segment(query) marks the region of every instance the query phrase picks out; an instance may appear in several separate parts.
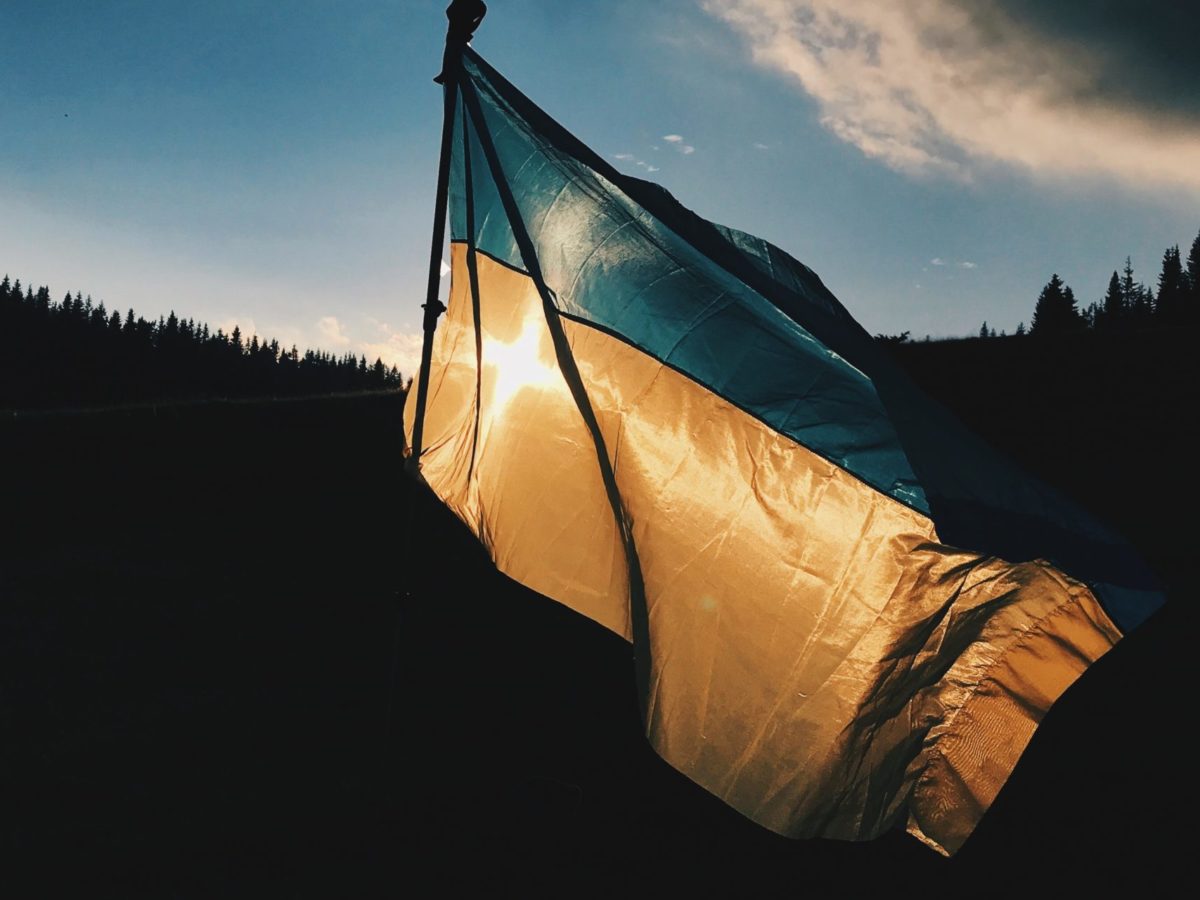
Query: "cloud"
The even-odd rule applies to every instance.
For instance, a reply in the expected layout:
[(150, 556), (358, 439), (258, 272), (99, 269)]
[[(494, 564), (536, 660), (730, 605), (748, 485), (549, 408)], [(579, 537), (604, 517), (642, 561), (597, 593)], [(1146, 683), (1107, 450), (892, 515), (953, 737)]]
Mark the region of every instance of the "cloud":
[(1022, 0), (909, 0), (893, 3), (857, 0), (701, 0), (705, 9), (746, 37), (754, 62), (792, 77), (817, 102), (822, 124), (838, 137), (899, 172), (970, 179), (982, 163), (1006, 163), (1040, 175), (1114, 177), (1132, 184), (1200, 188), (1200, 90), (1200, 54), (1194, 50), (1195, 22), (1181, 4), (1160, 0), (1114, 0), (1093, 4)]
[(337, 347), (344, 348), (350, 345), (351, 339), (344, 331), (341, 324), (335, 316), (326, 316), (319, 319), (317, 323), (317, 330), (323, 340)]
[(756, 142), (753, 145), (754, 148), (758, 150), (764, 151), (769, 149), (769, 147), (766, 143)]
[(938, 256), (930, 260), (930, 264), (937, 266), (945, 266), (946, 262)]
[(300, 340), (301, 344), (310, 346), (314, 349), (333, 350), (340, 352), (352, 351), (355, 356), (365, 356), (369, 364), (379, 358), (389, 367), (395, 365), (407, 379), (418, 370), (424, 334), (419, 331), (408, 332), (395, 330), (386, 323), (369, 317), (364, 320), (370, 333), (362, 338), (363, 324), (351, 331), (336, 316), (323, 316), (316, 322), (314, 340)]
[(388, 367), (395, 365), (406, 379), (415, 375), (419, 367), (423, 340), (423, 334), (419, 332), (394, 331), (388, 324), (371, 320), (377, 332), (370, 341), (363, 342), (360, 346), (360, 352), (367, 357), (369, 364), (379, 357)]
[(648, 172), (654, 172), (659, 171), (659, 167), (651, 165), (645, 161), (637, 158), (634, 154), (623, 153), (621, 154), (616, 154), (614, 158), (623, 161), (632, 161), (636, 167), (642, 168)]
[(977, 263), (970, 261), (963, 261), (958, 264), (960, 268), (971, 270), (977, 268)]
[[(663, 140), (669, 143), (680, 153), (684, 155), (689, 155), (695, 152), (695, 147), (684, 142), (684, 136), (677, 134), (668, 134), (663, 136)], [(658, 149), (657, 147), (652, 149)]]

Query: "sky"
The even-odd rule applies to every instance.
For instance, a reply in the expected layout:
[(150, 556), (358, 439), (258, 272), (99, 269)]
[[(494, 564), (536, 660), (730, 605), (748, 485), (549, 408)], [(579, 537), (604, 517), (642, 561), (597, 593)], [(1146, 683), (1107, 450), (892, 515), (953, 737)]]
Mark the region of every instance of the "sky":
[[(1200, 64), (1193, 47), (1194, 23), (1178, 0), (894, 0), (494, 0), (472, 46), (560, 123), (623, 170), (657, 181), (699, 215), (767, 238), (814, 269), (854, 316), (871, 332), (942, 336), (976, 333), (981, 322), (1009, 331), (1028, 319), (1041, 286), (1057, 271), (1085, 304), (1101, 297), (1110, 275), (1130, 255), (1138, 279), (1153, 283), (1167, 245), (1189, 246), (1200, 227)], [(437, 85), (447, 0), (2, 0), (0, 24), (0, 271), (61, 294), (77, 291), (152, 319), (169, 312), (304, 347), (382, 357), (411, 375), (419, 348), (442, 108)]]

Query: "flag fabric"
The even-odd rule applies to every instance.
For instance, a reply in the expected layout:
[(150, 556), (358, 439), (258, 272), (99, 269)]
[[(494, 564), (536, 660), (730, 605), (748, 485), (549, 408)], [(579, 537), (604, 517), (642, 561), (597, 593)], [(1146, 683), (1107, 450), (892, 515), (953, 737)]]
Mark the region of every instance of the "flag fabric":
[(1162, 602), (1140, 562), (1121, 540), (991, 451), (918, 391), (809, 269), (766, 241), (702, 220), (654, 184), (619, 173), (533, 104), (469, 48), (464, 48), (454, 112), (450, 191), (452, 277), (448, 309), (434, 342), (420, 471), (425, 482), (476, 535), (503, 573), (633, 641), (647, 739), (671, 765), (754, 821), (788, 836), (866, 839), (898, 824), (943, 854), (960, 847), (1003, 785), (1045, 712), (1083, 671)]

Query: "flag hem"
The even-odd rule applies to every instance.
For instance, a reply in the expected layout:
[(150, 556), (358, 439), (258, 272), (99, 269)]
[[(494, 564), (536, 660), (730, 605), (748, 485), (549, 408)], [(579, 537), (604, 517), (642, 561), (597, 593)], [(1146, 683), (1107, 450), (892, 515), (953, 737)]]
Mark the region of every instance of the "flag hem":
[[(981, 673), (962, 698), (930, 733), (908, 802), (907, 832), (943, 856), (953, 856), (967, 841), (1017, 767), (1047, 713), (1092, 666), (1124, 637), (1086, 585), (1057, 574), (1065, 583), (1069, 596), (1021, 631)], [(1045, 677), (1034, 683), (1027, 680), (1023, 686), (1041, 689), (1041, 697), (1022, 694), (1011, 682), (1026, 675), (1021, 668), (1012, 668), (1022, 655), (1037, 663), (1051, 657), (1077, 664), (1058, 668), (1055, 681)], [(983, 763), (977, 771), (965, 771), (967, 762)], [(1015, 704), (1020, 716), (1005, 708)], [(945, 680), (954, 681), (953, 667)]]

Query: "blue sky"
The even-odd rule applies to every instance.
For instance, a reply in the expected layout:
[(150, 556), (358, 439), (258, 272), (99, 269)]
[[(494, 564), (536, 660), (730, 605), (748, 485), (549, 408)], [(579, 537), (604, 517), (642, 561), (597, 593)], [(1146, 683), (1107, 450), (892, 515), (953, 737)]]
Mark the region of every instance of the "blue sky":
[[(1085, 302), (1100, 298), (1110, 273), (1130, 255), (1139, 278), (1153, 281), (1166, 245), (1190, 243), (1200, 225), (1200, 119), (1182, 63), (1115, 15), (1107, 33), (1102, 15), (1076, 20), (1052, 4), (950, 0), (910, 3), (665, 0), (661, 3), (495, 0), (473, 46), (560, 122), (620, 167), (660, 182), (703, 216), (768, 238), (811, 266), (870, 331), (947, 335), (974, 333), (982, 320), (1009, 330), (1028, 318), (1039, 287), (1057, 270)], [(169, 311), (297, 344), (380, 355), (411, 372), (428, 249), (440, 116), (437, 86), (445, 1), (371, 0), (260, 2), (253, 0), (6, 0), (0, 7), (0, 128), (0, 270), (61, 293), (79, 289), (113, 307), (155, 317)]]

